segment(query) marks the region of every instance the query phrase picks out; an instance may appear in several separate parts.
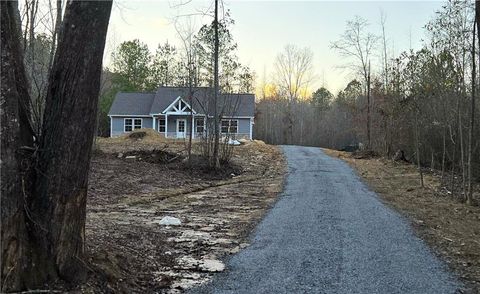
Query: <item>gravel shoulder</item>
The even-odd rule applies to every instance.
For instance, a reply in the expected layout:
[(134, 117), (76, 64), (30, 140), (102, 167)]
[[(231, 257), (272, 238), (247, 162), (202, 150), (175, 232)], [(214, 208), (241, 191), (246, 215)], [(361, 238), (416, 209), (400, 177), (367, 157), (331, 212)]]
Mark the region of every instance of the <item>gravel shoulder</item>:
[[(440, 256), (457, 275), (465, 285), (461, 293), (480, 293), (480, 207), (466, 205), (460, 200), (461, 194), (450, 191), (451, 175), (445, 176), (448, 182), (442, 181), (442, 177), (440, 172), (425, 170), (424, 174), (425, 188), (420, 187), (418, 171), (415, 165), (403, 162), (396, 162), (383, 158), (360, 158), (350, 153), (325, 149), (324, 152), (334, 157), (339, 158), (348, 163), (377, 194), (382, 202), (398, 211), (409, 221), (417, 236), (424, 240), (435, 253)], [(480, 186), (478, 185), (474, 195), (476, 199), (480, 199)], [(461, 177), (453, 177), (460, 181)]]
[(227, 271), (216, 276), (212, 283), (196, 289), (191, 293), (436, 293), (454, 293), (462, 286), (449, 271), (447, 266), (434, 255), (420, 238), (416, 237), (407, 219), (383, 204), (375, 193), (371, 191), (345, 162), (328, 156), (319, 148), (291, 146), (283, 146), (288, 164), (288, 174), (284, 191), (277, 202), (258, 226), (251, 238), (251, 246), (230, 258), (227, 263)]

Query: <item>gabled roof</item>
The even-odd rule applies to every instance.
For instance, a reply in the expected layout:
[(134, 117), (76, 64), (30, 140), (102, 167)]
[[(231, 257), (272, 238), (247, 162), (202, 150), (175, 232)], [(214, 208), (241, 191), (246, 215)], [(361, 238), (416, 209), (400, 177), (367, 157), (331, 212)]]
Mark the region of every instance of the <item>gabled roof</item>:
[[(161, 114), (180, 96), (186, 103), (190, 104), (189, 89), (182, 87), (161, 87), (154, 93), (129, 93), (119, 92), (116, 96), (108, 115), (144, 115)], [(255, 109), (255, 98), (253, 94), (220, 94), (217, 103), (217, 111), (225, 116), (242, 116), (253, 117)], [(193, 89), (193, 100), (192, 102), (193, 110), (200, 114), (206, 114), (213, 115), (214, 109), (209, 106), (213, 105), (213, 92), (211, 88), (203, 87), (198, 87)]]
[(109, 115), (148, 115), (155, 97), (155, 93), (139, 93), (123, 92), (119, 92), (116, 96), (109, 111)]

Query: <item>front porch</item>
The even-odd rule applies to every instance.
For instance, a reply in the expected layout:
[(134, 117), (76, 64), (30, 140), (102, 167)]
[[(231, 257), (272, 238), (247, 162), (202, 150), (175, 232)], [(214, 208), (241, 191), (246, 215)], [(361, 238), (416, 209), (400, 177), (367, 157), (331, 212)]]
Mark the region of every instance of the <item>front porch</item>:
[(153, 117), (153, 125), (155, 130), (163, 134), (167, 138), (180, 139), (184, 139), (189, 138), (190, 134), (193, 129), (192, 138), (200, 138), (204, 136), (206, 131), (205, 127), (206, 123), (205, 115), (201, 115), (193, 114), (193, 127), (191, 125), (191, 121), (192, 119), (190, 115), (164, 114), (166, 115), (157, 115)]

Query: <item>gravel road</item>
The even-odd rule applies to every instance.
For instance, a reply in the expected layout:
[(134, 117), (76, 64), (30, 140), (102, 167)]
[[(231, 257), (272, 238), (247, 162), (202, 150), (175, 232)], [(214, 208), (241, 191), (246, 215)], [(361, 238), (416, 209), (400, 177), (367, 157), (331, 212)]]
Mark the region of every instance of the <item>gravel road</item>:
[(213, 282), (201, 288), (195, 289), (192, 293), (380, 293), (455, 293), (460, 284), (441, 261), (428, 249), (424, 242), (415, 236), (406, 219), (382, 204), (375, 193), (371, 192), (348, 165), (340, 160), (329, 157), (318, 148), (293, 146), (284, 146), (289, 171), (284, 192), (254, 232), (251, 246), (229, 259), (226, 271), (215, 276)]

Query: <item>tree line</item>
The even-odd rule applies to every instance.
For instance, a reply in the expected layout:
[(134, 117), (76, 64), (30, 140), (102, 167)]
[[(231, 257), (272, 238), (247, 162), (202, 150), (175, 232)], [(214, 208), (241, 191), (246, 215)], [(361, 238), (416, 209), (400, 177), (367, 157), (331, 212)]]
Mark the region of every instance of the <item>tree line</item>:
[[(112, 59), (111, 66), (105, 68), (103, 73), (100, 99), (98, 123), (98, 136), (108, 136), (110, 131), (109, 120), (107, 114), (115, 96), (120, 91), (137, 92), (154, 92), (160, 87), (172, 86), (177, 87), (214, 87), (214, 61), (212, 57), (214, 52), (214, 22), (204, 25), (197, 31), (189, 26), (182, 25), (181, 21), (176, 21), (175, 25), (181, 45), (175, 46), (167, 42), (158, 45), (155, 52), (151, 52), (146, 44), (137, 39), (123, 42), (117, 47), (111, 55)], [(230, 31), (230, 27), (234, 22), (227, 12), (225, 17), (218, 22), (219, 49), (219, 83), (220, 91), (226, 93), (251, 93), (254, 89), (254, 73), (249, 67), (241, 64), (236, 54), (238, 46)]]
[[(427, 168), (440, 171), (445, 186), (451, 193), (472, 204), (472, 183), (480, 179), (480, 128), (475, 116), (479, 109), (476, 88), (478, 84), (476, 61), (478, 63), (478, 35), (474, 2), (462, 0), (451, 0), (424, 26), (428, 37), (419, 50), (410, 49), (396, 56), (389, 55), (385, 15), (381, 16), (382, 32), (376, 36), (369, 29), (369, 23), (360, 17), (356, 17), (347, 23), (345, 31), (330, 47), (350, 62), (346, 66), (357, 78), (348, 83), (336, 96), (323, 87), (307, 97), (293, 97), (283, 90), (299, 88), (290, 82), (304, 79), (309, 70), (295, 71), (303, 67), (305, 49), (295, 48), (295, 54), (290, 53), (288, 48), (280, 54), (275, 65), (276, 73), (268, 85), (257, 103), (257, 114), (254, 130), (255, 137), (274, 144), (293, 144), (317, 146), (339, 149), (358, 144), (389, 158), (399, 151), (403, 152), (408, 160), (418, 165), (421, 186), (423, 182), (422, 172)], [(283, 54), (291, 57), (290, 73), (284, 70), (278, 70)], [(374, 55), (381, 56), (381, 62), (374, 63)]]

